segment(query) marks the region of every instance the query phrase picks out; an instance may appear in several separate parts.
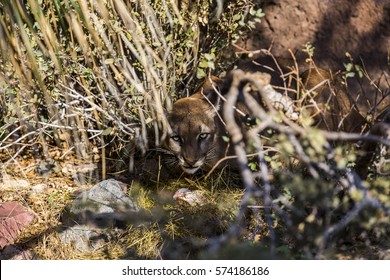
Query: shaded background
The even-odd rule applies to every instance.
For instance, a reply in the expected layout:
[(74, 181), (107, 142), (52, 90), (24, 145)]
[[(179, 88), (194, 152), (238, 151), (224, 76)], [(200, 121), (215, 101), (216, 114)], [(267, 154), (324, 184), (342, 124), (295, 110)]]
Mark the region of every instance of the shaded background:
[[(342, 64), (350, 62), (344, 53), (349, 52), (353, 59), (353, 63), (364, 66), (373, 82), (381, 89), (377, 92), (367, 78), (360, 79), (356, 77), (349, 80), (350, 91), (355, 97), (361, 96), (359, 104), (363, 113), (371, 107), (376, 94), (384, 95), (390, 86), (389, 65), (390, 33), (390, 0), (350, 0), (346, 1), (326, 0), (273, 0), (269, 1), (261, 1), (265, 14), (264, 18), (247, 42), (247, 50), (253, 50), (272, 47), (273, 54), (277, 56), (288, 57), (290, 48), (300, 60), (308, 55), (301, 52), (304, 44), (309, 42), (315, 47), (314, 60), (318, 66), (342, 71), (346, 69)], [(390, 104), (390, 99), (388, 95), (381, 107)]]

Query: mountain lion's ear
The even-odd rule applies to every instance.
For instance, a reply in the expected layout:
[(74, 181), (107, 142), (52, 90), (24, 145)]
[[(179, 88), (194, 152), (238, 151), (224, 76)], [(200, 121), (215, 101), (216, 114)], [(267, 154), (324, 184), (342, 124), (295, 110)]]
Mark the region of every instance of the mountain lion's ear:
[(197, 93), (199, 93), (213, 105), (218, 110), (220, 106), (221, 101), (220, 103), (221, 97), (220, 99), (220, 94), (222, 95), (221, 91), (223, 83), (223, 80), (219, 78), (214, 76), (209, 76), (211, 77), (206, 77), (202, 85), (198, 88)]

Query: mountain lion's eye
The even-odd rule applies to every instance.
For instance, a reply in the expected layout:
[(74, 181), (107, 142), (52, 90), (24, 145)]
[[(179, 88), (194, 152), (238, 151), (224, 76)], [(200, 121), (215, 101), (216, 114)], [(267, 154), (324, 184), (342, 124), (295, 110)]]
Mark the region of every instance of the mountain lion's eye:
[(181, 140), (179, 136), (172, 136), (171, 139), (176, 142), (181, 142)]
[(209, 133), (202, 133), (200, 134), (199, 135), (199, 139), (202, 140), (206, 139), (208, 137)]

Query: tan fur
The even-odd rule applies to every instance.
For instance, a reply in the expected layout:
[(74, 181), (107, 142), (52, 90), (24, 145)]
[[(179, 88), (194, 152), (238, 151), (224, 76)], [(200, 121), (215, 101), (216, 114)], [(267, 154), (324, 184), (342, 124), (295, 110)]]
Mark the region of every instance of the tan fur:
[(358, 111), (357, 107), (353, 99), (348, 94), (346, 89), (337, 78), (333, 76), (331, 72), (320, 68), (306, 70), (301, 76), (302, 82), (304, 88), (303, 92), (307, 94), (304, 99), (303, 104), (315, 121), (315, 125), (319, 128), (331, 131), (359, 132), (365, 120)]

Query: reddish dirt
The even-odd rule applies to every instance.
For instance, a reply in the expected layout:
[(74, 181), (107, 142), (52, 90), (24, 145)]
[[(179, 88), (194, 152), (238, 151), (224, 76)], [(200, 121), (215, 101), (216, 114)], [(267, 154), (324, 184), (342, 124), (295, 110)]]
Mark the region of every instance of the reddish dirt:
[[(349, 52), (355, 64), (364, 65), (370, 77), (379, 87), (383, 94), (390, 89), (390, 0), (347, 0), (343, 1), (331, 0), (271, 0), (262, 2), (265, 16), (247, 43), (246, 49), (255, 50), (262, 48), (269, 48), (272, 44), (272, 53), (276, 56), (289, 56), (288, 49), (296, 53), (298, 60), (307, 55), (301, 52), (305, 42), (309, 42), (315, 47), (314, 60), (318, 66), (338, 70), (345, 70), (343, 63), (350, 62), (344, 53)], [(378, 92), (368, 79), (352, 78), (349, 84), (351, 92), (356, 96), (368, 97), (361, 99), (362, 110), (367, 111), (372, 105), (372, 100)], [(385, 102), (390, 105), (390, 96), (386, 96)]]

